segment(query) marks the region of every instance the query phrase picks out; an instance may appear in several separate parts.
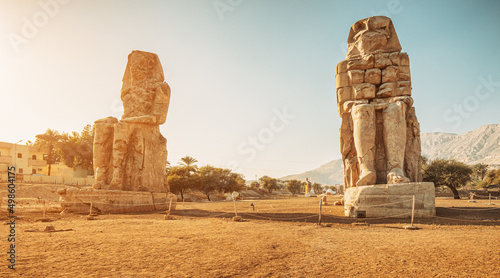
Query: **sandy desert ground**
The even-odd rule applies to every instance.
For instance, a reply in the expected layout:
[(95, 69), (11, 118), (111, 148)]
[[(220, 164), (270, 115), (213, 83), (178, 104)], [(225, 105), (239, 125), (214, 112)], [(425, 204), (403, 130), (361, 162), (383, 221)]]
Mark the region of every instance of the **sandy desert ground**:
[[(234, 208), (232, 202), (194, 202), (178, 203), (173, 220), (164, 220), (164, 212), (111, 215), (99, 215), (97, 220), (86, 220), (85, 215), (48, 213), (53, 222), (37, 222), (42, 212), (21, 212), (16, 227), (16, 271), (8, 269), (7, 255), (9, 226), (0, 225), (4, 258), (0, 270), (0, 277), (338, 277), (500, 277), (500, 204), (488, 205), (486, 200), (480, 200), (476, 203), (439, 197), (436, 201), (438, 218), (416, 219), (417, 230), (408, 230), (403, 228), (411, 219), (367, 219), (359, 221), (342, 217), (342, 207), (329, 205), (323, 207), (322, 225), (317, 225), (319, 198), (277, 196), (276, 198), (240, 200), (236, 203), (238, 212), (245, 221), (233, 222)], [(48, 224), (56, 229), (68, 231), (42, 232)], [(41, 193), (33, 188), (24, 192), (25, 196)], [(255, 203), (255, 212), (251, 208), (250, 203)], [(330, 203), (339, 197), (329, 197)]]

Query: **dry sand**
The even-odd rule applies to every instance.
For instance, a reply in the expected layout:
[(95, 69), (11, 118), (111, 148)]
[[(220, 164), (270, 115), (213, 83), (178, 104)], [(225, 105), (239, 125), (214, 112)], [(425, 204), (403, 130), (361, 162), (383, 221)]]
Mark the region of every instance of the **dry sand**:
[[(419, 230), (404, 230), (403, 226), (409, 223), (409, 219), (366, 219), (367, 225), (352, 225), (355, 220), (342, 217), (342, 207), (329, 205), (323, 207), (323, 224), (316, 226), (319, 198), (279, 197), (275, 199), (244, 200), (236, 202), (239, 214), (244, 222), (233, 222), (234, 211), (233, 202), (178, 203), (173, 220), (164, 220), (164, 213), (151, 213), (116, 215), (100, 215), (96, 221), (86, 220), (84, 215), (66, 214), (53, 222), (35, 222), (42, 214), (31, 212), (21, 213), (16, 228), (16, 271), (9, 270), (7, 260), (1, 259), (0, 277), (337, 277), (500, 277), (500, 205), (487, 205), (485, 199), (473, 204), (465, 200), (437, 199), (438, 218), (415, 220)], [(3, 254), (7, 251), (8, 226), (1, 225), (0, 233), (4, 239)], [(72, 231), (40, 232), (48, 225), (53, 225), (56, 230), (72, 229)], [(56, 213), (48, 213), (52, 219), (60, 216)], [(255, 212), (249, 205), (255, 203)], [(329, 197), (332, 202), (336, 197)]]

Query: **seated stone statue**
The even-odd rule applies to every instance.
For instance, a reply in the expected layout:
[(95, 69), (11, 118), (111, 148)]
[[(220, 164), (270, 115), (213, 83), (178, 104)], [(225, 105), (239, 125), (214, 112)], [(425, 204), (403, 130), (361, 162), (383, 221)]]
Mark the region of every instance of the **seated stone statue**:
[(336, 82), (338, 111), (342, 119), (340, 137), (344, 171), (344, 183), (346, 188), (350, 187), (377, 184), (414, 182), (421, 181), (420, 164), (420, 131), (411, 96), (411, 83), (408, 54), (401, 52), (401, 47), (391, 20), (383, 16), (376, 16), (360, 20), (351, 27), (348, 39), (349, 46), (346, 59), (338, 64), (336, 70)]
[(166, 120), (170, 97), (170, 88), (165, 82), (162, 68), (158, 56), (153, 53), (134, 51), (128, 56), (128, 61), (123, 80), (121, 95), (124, 108), (124, 114), (119, 122), (114, 116), (95, 121), (94, 154), (95, 189), (108, 189), (157, 192), (165, 192), (164, 180), (165, 176), (167, 152), (166, 147), (166, 140), (161, 134), (159, 128)]

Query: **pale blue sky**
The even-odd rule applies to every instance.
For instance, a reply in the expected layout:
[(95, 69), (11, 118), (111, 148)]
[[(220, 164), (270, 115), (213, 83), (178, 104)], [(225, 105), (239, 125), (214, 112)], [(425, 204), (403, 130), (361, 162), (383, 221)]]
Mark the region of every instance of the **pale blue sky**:
[[(168, 141), (169, 161), (175, 164), (182, 156), (189, 155), (198, 159), (199, 163), (232, 168), (244, 174), (249, 179), (266, 174), (277, 177), (309, 170), (340, 157), (338, 141), (340, 121), (336, 108), (334, 71), (336, 64), (344, 59), (349, 28), (357, 20), (374, 15), (386, 15), (392, 18), (403, 49), (410, 57), (414, 103), (422, 132), (442, 131), (460, 134), (490, 123), (499, 123), (500, 85), (500, 1), (443, 1), (393, 0), (379, 1), (243, 0), (109, 1), (75, 0), (62, 4), (54, 0), (30, 1), (0, 0), (0, 116), (4, 126), (0, 141), (34, 140), (34, 136), (50, 128), (62, 131), (80, 131), (87, 124), (107, 116), (121, 117), (120, 87), (128, 53), (136, 49), (158, 53), (172, 94), (168, 118), (161, 130)], [(26, 29), (27, 24), (35, 24), (35, 29)], [(276, 115), (289, 114), (283, 121)], [(40, 3), (48, 3), (45, 11)]]

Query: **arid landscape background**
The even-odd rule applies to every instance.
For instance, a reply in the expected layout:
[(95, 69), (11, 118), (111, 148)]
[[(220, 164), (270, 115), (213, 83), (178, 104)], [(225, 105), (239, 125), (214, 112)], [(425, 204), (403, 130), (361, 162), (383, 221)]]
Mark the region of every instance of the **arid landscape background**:
[[(408, 230), (403, 228), (411, 219), (364, 219), (359, 221), (343, 217), (343, 207), (330, 205), (340, 196), (328, 196), (329, 205), (323, 206), (322, 225), (318, 225), (319, 197), (306, 198), (278, 192), (272, 195), (259, 191), (246, 191), (243, 199), (236, 202), (238, 213), (245, 221), (233, 222), (234, 208), (231, 201), (178, 203), (172, 220), (164, 220), (164, 212), (114, 215), (99, 215), (95, 221), (86, 220), (86, 215), (57, 213), (57, 188), (62, 185), (32, 185), (20, 184), (18, 188), (20, 205), (18, 213), (16, 246), (17, 260), (15, 273), (3, 266), (0, 271), (1, 277), (236, 277), (332, 277), (340, 275), (347, 277), (498, 277), (500, 273), (500, 212), (499, 200), (495, 199), (496, 205), (488, 205), (488, 199), (478, 199), (476, 203), (439, 196), (436, 201), (437, 217), (415, 220), (418, 230)], [(39, 196), (46, 200), (48, 216), (53, 222), (37, 222), (42, 216), (43, 203), (35, 200)], [(1, 234), (8, 235), (8, 225), (1, 225)], [(42, 232), (49, 225), (53, 226), (57, 232)]]

